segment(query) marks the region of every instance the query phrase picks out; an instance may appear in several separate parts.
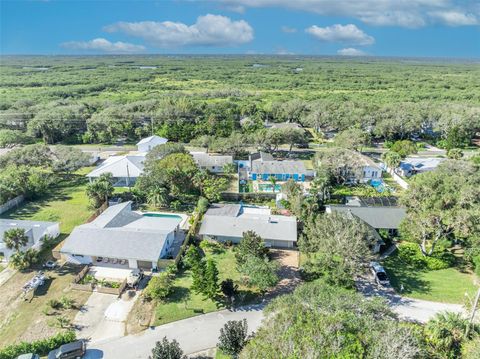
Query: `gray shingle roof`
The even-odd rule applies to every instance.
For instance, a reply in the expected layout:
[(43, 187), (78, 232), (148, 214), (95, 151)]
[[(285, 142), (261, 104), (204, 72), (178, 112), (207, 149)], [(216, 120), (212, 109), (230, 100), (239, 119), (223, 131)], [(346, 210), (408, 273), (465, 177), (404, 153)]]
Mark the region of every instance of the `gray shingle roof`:
[(239, 204), (212, 204), (209, 208), (206, 213), (206, 215), (219, 216), (231, 216), (235, 217), (239, 215), (241, 211), (241, 205)]
[(365, 222), (372, 227), (376, 229), (398, 229), (401, 222), (406, 215), (406, 212), (405, 208), (388, 206), (362, 207), (338, 205), (331, 205), (326, 208), (330, 208), (333, 211), (354, 215)]
[(159, 258), (169, 231), (161, 231), (143, 230), (120, 228), (104, 228), (100, 229), (87, 225), (83, 225), (75, 228), (65, 242), (60, 253), (75, 254), (89, 256), (96, 256), (109, 257), (121, 259), (133, 259), (145, 261), (157, 261)]
[(6, 219), (0, 219), (0, 242), (3, 241), (3, 233), (8, 230), (14, 228), (23, 228), (27, 232), (31, 230), (33, 235), (34, 240), (37, 241), (46, 231), (50, 227), (58, 224), (58, 222), (34, 221), (28, 220)]
[(269, 174), (302, 174), (309, 175), (311, 171), (307, 170), (303, 161), (252, 161), (252, 172), (262, 174), (264, 173)]
[(250, 230), (255, 232), (264, 239), (271, 240), (290, 241), (297, 242), (297, 226), (296, 217), (292, 217), (273, 215), (252, 214), (248, 213), (241, 213), (236, 216), (225, 214), (212, 215), (207, 212), (203, 218), (199, 234), (203, 235), (233, 237), (238, 238), (242, 237), (243, 233)]

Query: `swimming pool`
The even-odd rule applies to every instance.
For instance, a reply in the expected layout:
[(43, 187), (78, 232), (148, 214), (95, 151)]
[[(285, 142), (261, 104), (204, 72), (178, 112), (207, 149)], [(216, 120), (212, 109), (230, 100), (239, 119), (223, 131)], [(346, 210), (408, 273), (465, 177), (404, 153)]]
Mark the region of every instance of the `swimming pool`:
[[(271, 184), (258, 184), (258, 190), (262, 192), (273, 192), (273, 185)], [(277, 184), (275, 186), (275, 192), (280, 192), (282, 188), (281, 185)]]
[(155, 213), (144, 213), (143, 216), (150, 217), (170, 218), (175, 218), (181, 220), (182, 218), (181, 216), (173, 214)]

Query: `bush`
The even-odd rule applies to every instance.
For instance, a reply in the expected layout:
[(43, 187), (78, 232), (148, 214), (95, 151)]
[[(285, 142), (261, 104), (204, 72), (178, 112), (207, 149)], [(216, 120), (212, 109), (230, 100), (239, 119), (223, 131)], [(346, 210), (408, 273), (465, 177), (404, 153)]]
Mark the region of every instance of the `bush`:
[(172, 289), (173, 275), (167, 272), (163, 272), (158, 275), (154, 276), (149, 282), (145, 289), (144, 294), (146, 298), (152, 300), (152, 299), (159, 300), (165, 299), (171, 293)]
[(200, 214), (202, 214), (206, 212), (208, 208), (209, 203), (207, 199), (203, 197), (201, 197), (198, 199), (197, 206), (197, 212)]
[(451, 267), (455, 260), (454, 256), (451, 253), (444, 245), (437, 245), (432, 255), (430, 256), (424, 256), (419, 249), (417, 244), (413, 243), (404, 243), (399, 246), (399, 256), (404, 263), (419, 269), (427, 269), (434, 270), (445, 269)]
[(61, 332), (49, 338), (35, 341), (31, 342), (23, 342), (5, 347), (0, 351), (0, 359), (14, 359), (23, 354), (31, 353), (35, 353), (41, 356), (47, 355), (49, 351), (55, 349), (64, 344), (69, 343), (76, 340), (76, 336), (74, 331), (64, 331), (66, 332)]

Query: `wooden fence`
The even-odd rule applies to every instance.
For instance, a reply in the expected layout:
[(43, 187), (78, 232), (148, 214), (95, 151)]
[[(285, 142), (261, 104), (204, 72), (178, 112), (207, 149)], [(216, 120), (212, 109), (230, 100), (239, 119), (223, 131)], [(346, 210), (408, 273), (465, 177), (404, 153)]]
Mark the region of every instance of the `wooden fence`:
[(107, 207), (108, 209), (108, 202), (106, 201), (87, 219), (86, 223), (89, 223), (96, 219)]

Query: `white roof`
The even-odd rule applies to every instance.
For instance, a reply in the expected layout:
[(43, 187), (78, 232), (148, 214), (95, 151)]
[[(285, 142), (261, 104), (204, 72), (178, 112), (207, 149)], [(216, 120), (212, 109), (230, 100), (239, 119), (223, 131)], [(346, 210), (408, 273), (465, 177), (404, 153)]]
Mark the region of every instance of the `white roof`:
[(126, 177), (137, 178), (142, 174), (144, 166), (143, 164), (145, 160), (145, 155), (124, 155), (122, 156), (112, 156), (106, 159), (102, 164), (97, 167), (86, 176), (89, 177), (98, 177), (104, 173), (112, 173), (113, 177), (117, 178)]
[(137, 146), (140, 145), (149, 143), (157, 145), (163, 144), (169, 141), (168, 140), (168, 139), (154, 135), (149, 137), (141, 139), (137, 144)]

